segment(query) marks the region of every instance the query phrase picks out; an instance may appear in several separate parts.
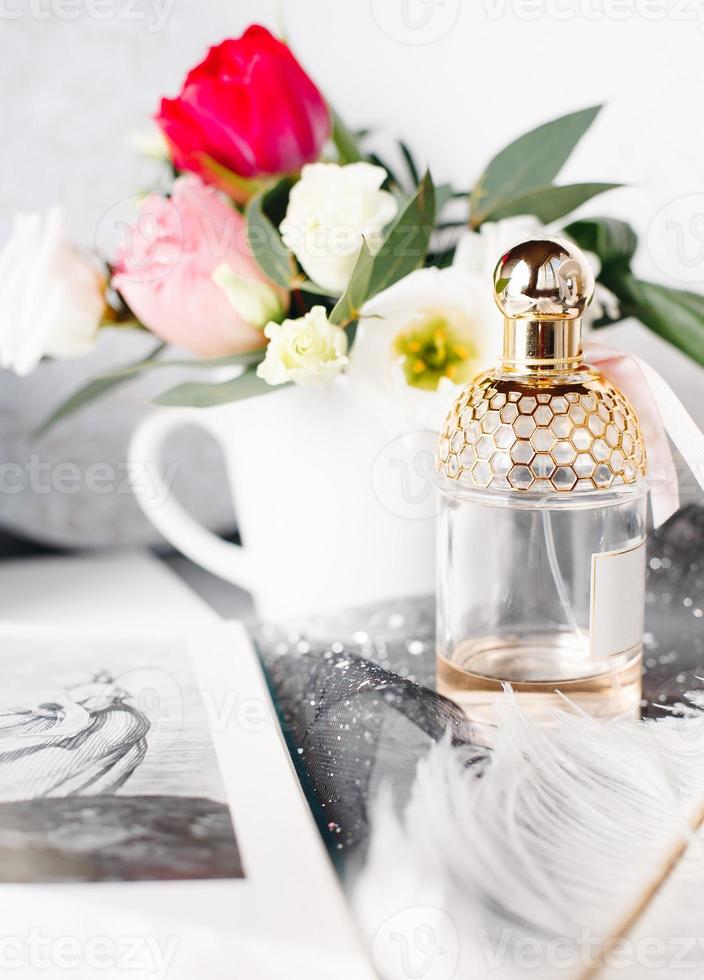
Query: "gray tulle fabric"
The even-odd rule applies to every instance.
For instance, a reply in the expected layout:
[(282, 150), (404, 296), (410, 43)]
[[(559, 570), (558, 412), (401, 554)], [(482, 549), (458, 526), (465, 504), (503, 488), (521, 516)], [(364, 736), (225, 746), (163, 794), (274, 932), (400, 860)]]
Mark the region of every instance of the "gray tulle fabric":
[[(370, 804), (382, 786), (389, 787), (400, 807), (407, 798), (417, 763), (432, 742), (446, 736), (466, 747), (467, 764), (481, 769), (487, 752), (472, 745), (470, 729), (459, 709), (434, 691), (434, 599), (425, 597), (343, 611), (339, 614), (276, 625), (262, 624), (254, 637), (263, 660), (291, 754), (331, 851), (343, 860), (364, 845), (367, 837)], [(701, 710), (704, 703), (704, 507), (690, 504), (649, 538), (647, 584), (643, 715), (653, 717)]]

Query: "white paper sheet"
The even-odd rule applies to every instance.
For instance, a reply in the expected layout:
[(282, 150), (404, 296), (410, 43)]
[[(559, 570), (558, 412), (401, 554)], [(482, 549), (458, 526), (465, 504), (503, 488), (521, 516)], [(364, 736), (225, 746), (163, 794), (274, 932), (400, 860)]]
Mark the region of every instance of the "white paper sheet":
[[(115, 686), (128, 693), (135, 712), (147, 717), (146, 751), (123, 783), (94, 798), (96, 812), (83, 839), (86, 852), (75, 873), (93, 873), (107, 853), (121, 855), (120, 845), (105, 830), (105, 806), (111, 809), (111, 793), (121, 806), (150, 795), (149, 807), (163, 806), (165, 819), (172, 819), (185, 797), (209, 800), (212, 808), (228, 803), (244, 876), (204, 880), (0, 883), (0, 967), (21, 978), (69, 975), (160, 980), (225, 980), (340, 980), (372, 977), (350, 921), (343, 895), (288, 756), (256, 656), (241, 625), (203, 622), (190, 629), (164, 627), (159, 631), (55, 627), (5, 625), (0, 633), (0, 708), (16, 727), (18, 715), (8, 715), (9, 706), (30, 711), (41, 701), (39, 724), (75, 726), (57, 730), (64, 754), (72, 749), (62, 736), (76, 730), (82, 753), (90, 751), (91, 719), (80, 718), (80, 710), (100, 715)], [(55, 760), (57, 741), (44, 748), (33, 722), (27, 730), (31, 766), (17, 769), (17, 759), (3, 750), (0, 714), (0, 794), (12, 797), (12, 785), (29, 786), (52, 797), (64, 774)], [(13, 804), (0, 802), (0, 850), (8, 877), (26, 828), (12, 825)], [(71, 821), (51, 828), (49, 865), (55, 868), (75, 846)], [(73, 785), (86, 787), (87, 777), (60, 758)], [(129, 768), (142, 750), (135, 755), (124, 753), (114, 765)], [(140, 732), (131, 728), (129, 752), (139, 745)], [(2, 780), (3, 765), (11, 756), (16, 768)], [(206, 852), (211, 814), (201, 827)], [(153, 864), (160, 866), (160, 840), (153, 849)], [(118, 768), (99, 774), (105, 787)], [(140, 807), (129, 832), (140, 831)], [(119, 697), (110, 717), (121, 718)], [(43, 800), (32, 802), (33, 821)], [(85, 681), (99, 686), (86, 694)], [(116, 723), (105, 728), (114, 739)], [(84, 677), (94, 664), (95, 676)]]

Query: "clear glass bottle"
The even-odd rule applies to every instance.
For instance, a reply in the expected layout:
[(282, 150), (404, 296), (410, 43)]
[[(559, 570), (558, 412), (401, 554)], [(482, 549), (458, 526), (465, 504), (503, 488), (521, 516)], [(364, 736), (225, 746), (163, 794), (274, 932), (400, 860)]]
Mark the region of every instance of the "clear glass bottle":
[(494, 278), (495, 298), (505, 317), (503, 363), (469, 383), (451, 410), (439, 441), (438, 466), (443, 503), (439, 521), (437, 617), (438, 689), (461, 705), (471, 719), (491, 725), (496, 697), (508, 681), (526, 709), (541, 717), (568, 699), (593, 716), (636, 716), (640, 710), (647, 498), (645, 450), (636, 414), (622, 392), (582, 360), (581, 317), (594, 292), (590, 264), (574, 245), (551, 239), (534, 239), (513, 247), (498, 262)]

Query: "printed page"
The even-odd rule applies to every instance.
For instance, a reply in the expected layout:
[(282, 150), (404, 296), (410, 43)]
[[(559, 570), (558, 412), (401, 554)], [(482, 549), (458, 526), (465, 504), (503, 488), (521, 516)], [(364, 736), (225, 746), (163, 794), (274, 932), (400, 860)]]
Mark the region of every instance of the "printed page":
[(6, 627), (0, 635), (0, 899), (2, 910), (0, 969), (12, 969), (14, 977), (59, 976), (65, 969), (83, 977), (142, 977), (157, 980), (191, 980), (195, 976), (248, 980), (370, 977), (335, 875), (290, 762), (256, 656), (242, 628), (238, 624), (202, 625), (188, 634), (84, 631)]

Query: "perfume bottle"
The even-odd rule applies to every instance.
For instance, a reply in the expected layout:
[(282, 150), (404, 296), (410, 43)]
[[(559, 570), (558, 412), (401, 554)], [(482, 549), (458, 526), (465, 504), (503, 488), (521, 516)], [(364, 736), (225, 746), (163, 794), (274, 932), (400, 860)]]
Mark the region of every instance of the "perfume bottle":
[(568, 701), (597, 717), (637, 716), (640, 710), (647, 501), (645, 449), (636, 413), (621, 391), (582, 360), (581, 316), (593, 296), (594, 278), (585, 256), (572, 243), (542, 238), (521, 242), (501, 257), (494, 273), (494, 297), (504, 316), (503, 360), (496, 368), (480, 375), (464, 389), (449, 413), (439, 441), (437, 463), (442, 500), (439, 522), (437, 614), (437, 667), (439, 691), (456, 701), (473, 721), (492, 725), (496, 701), (508, 681), (526, 710), (542, 718)]

